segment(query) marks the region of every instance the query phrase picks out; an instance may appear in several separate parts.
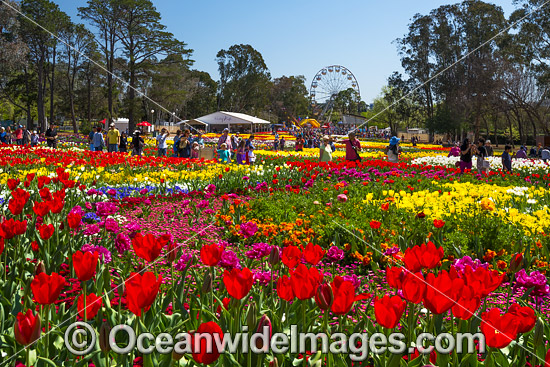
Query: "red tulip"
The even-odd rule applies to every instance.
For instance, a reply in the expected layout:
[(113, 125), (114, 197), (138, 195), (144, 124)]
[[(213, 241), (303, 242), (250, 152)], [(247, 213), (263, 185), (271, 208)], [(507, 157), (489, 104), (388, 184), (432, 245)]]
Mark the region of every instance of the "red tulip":
[(129, 279), (125, 283), (127, 298), (128, 309), (137, 316), (140, 317), (142, 312), (146, 312), (149, 310), (157, 295), (162, 281), (162, 277), (160, 274), (158, 280), (152, 272), (145, 272), (142, 276), (141, 274), (132, 272)]
[(24, 207), (26, 203), (25, 201), (19, 198), (13, 198), (9, 200), (8, 208), (10, 211), (14, 216), (19, 215), (23, 212)]
[(315, 294), (315, 292), (323, 277), (316, 268), (307, 268), (304, 264), (300, 264), (297, 268), (291, 275), (292, 288), (294, 293), (298, 299), (302, 300), (311, 299)]
[(339, 315), (343, 315), (348, 313), (351, 309), (355, 300), (355, 288), (350, 281), (345, 281), (341, 276), (336, 276), (333, 281), (331, 285), (334, 296), (334, 300), (332, 304), (331, 310), (334, 314)]
[(434, 219), (433, 223), (435, 228), (439, 228), (438, 229), (442, 228), (445, 224), (446, 223), (442, 220), (436, 219)]
[(447, 271), (441, 271), (437, 277), (432, 273), (429, 273), (426, 278), (427, 285), (424, 300), (425, 307), (435, 314), (440, 314), (449, 310), (455, 303), (457, 301), (464, 286), (464, 281), (459, 278), (452, 279)]
[(164, 245), (166, 245), (168, 241), (162, 236), (158, 238), (153, 235), (154, 234), (149, 233), (144, 236), (139, 232), (132, 240), (132, 244), (135, 252), (137, 256), (149, 262), (155, 261), (159, 255)]
[(27, 221), (20, 221), (11, 219), (4, 221), (1, 225), (0, 232), (0, 236), (6, 239), (10, 239), (18, 235), (21, 235), (25, 233), (27, 228)]
[(10, 190), (12, 191), (20, 184), (20, 180), (18, 179), (8, 179), (7, 181), (7, 185)]
[(302, 254), (299, 248), (295, 246), (291, 245), (286, 247), (285, 247), (282, 252), (282, 260), (283, 264), (287, 266), (290, 269), (294, 269), (300, 263), (302, 256)]
[(500, 309), (494, 308), (482, 314), (482, 321), (480, 327), (481, 331), (485, 336), (487, 346), (501, 349), (509, 345), (517, 336), (519, 323), (519, 319), (515, 315), (508, 313), (501, 315)]
[[(86, 321), (94, 318), (97, 314), (102, 305), (102, 298), (95, 295), (95, 294), (91, 293), (86, 296)], [(81, 294), (78, 299), (77, 304), (78, 313), (83, 320), (84, 318), (84, 296), (85, 295)]]
[(4, 238), (0, 237), (0, 255), (2, 254), (5, 248), (5, 242)]
[(44, 217), (50, 212), (50, 207), (48, 203), (46, 202), (35, 202), (33, 206), (33, 211), (37, 216)]
[(402, 287), (402, 282), (405, 274), (403, 270), (403, 268), (393, 267), (391, 268), (387, 268), (386, 271), (386, 280), (389, 286), (395, 289), (401, 289)]
[(334, 298), (333, 292), (331, 286), (325, 283), (323, 283), (318, 286), (315, 296), (315, 301), (319, 308), (323, 310), (328, 310), (331, 306), (333, 302)]
[(550, 367), (550, 349), (549, 349), (546, 354), (545, 359), (545, 367)]
[(407, 272), (403, 279), (402, 286), (402, 290), (403, 296), (406, 300), (416, 304), (420, 303), (423, 299), (426, 288), (426, 283), (424, 277), (421, 272), (415, 273)]
[(518, 253), (514, 255), (513, 255), (510, 262), (509, 269), (510, 271), (515, 273), (521, 269), (523, 261), (523, 255), (522, 253)]
[(49, 207), (52, 213), (57, 214), (61, 213), (64, 207), (64, 202), (63, 200), (59, 198), (55, 198), (54, 200), (48, 202)]
[(211, 245), (205, 245), (202, 247), (200, 252), (201, 260), (205, 265), (210, 266), (214, 266), (218, 264), (221, 258), (224, 249), (216, 244)]
[(225, 270), (223, 277), (223, 281), (226, 288), (230, 296), (237, 299), (242, 299), (247, 296), (251, 289), (254, 281), (253, 275), (247, 267), (241, 270), (235, 268), (230, 271)]
[(34, 277), (33, 281), (31, 283), (31, 288), (35, 299), (37, 303), (44, 305), (48, 305), (54, 303), (58, 298), (62, 290), (65, 285), (65, 278), (54, 272), (50, 276), (45, 273), (41, 273)]
[(82, 221), (82, 217), (80, 214), (74, 213), (69, 213), (67, 217), (67, 222), (68, 224), (71, 229), (75, 229), (79, 227), (80, 226)]
[(43, 240), (47, 240), (51, 238), (53, 236), (55, 229), (55, 227), (51, 224), (44, 224), (39, 226), (39, 232), (40, 236)]
[(377, 323), (386, 328), (391, 329), (396, 327), (402, 316), (405, 310), (406, 302), (402, 300), (399, 296), (391, 296), (386, 295), (380, 299), (376, 298), (374, 303), (374, 307), (375, 315)]
[[(193, 351), (192, 355), (195, 362), (206, 365), (214, 363), (220, 357), (220, 352), (217, 348), (217, 343), (215, 342), (214, 335), (218, 335), (221, 342), (223, 339), (223, 332), (218, 324), (212, 321), (206, 323), (202, 323), (194, 333), (192, 333), (192, 347)], [(206, 336), (199, 338), (200, 342), (195, 342), (195, 338), (200, 336), (202, 334)], [(196, 343), (200, 345), (199, 352), (195, 348)], [(207, 333), (211, 337), (206, 337)], [(211, 344), (209, 345), (210, 340)]]
[(478, 267), (474, 272), (470, 266), (466, 266), (464, 272), (464, 276), (465, 283), (472, 286), (480, 293), (482, 298), (486, 297), (499, 287), (504, 279), (505, 274), (499, 275), (498, 270), (491, 271), (486, 269), (482, 267)]
[(534, 328), (536, 322), (536, 318), (535, 313), (533, 309), (529, 307), (522, 307), (515, 303), (511, 305), (511, 306), (507, 312), (515, 316), (519, 319), (518, 328), (518, 333), (526, 333), (530, 331)]
[(291, 302), (294, 298), (295, 296), (293, 291), (292, 284), (290, 277), (289, 277), (285, 275), (280, 278), (279, 279), (277, 283), (277, 293), (279, 297), (287, 301), (287, 302)]
[(479, 308), (481, 304), (481, 300), (478, 293), (472, 286), (466, 285), (463, 289), (459, 298), (456, 303), (452, 307), (452, 312), (454, 316), (460, 319), (465, 320), (469, 320)]
[(33, 315), (33, 311), (29, 309), (26, 313), (19, 312), (16, 317), (16, 321), (14, 327), (14, 333), (16, 341), (20, 344), (24, 346), (30, 345), (39, 339), (41, 334), (41, 322), (39, 314)]
[(381, 222), (373, 220), (369, 222), (371, 229), (379, 229), (381, 226)]
[(327, 252), (320, 247), (322, 246), (316, 245), (311, 244), (313, 243), (309, 243), (306, 247), (303, 253), (304, 259), (310, 264), (314, 266), (318, 264), (326, 253)]
[(419, 259), (423, 269), (434, 269), (444, 256), (444, 252), (443, 247), (436, 248), (436, 247), (430, 240), (427, 244), (423, 244), (420, 246), (419, 255), (420, 253)]
[(91, 252), (84, 252), (78, 251), (72, 255), (73, 262), (73, 266), (75, 273), (77, 277), (80, 281), (87, 281), (91, 279), (95, 274), (97, 266), (99, 255), (96, 251), (92, 254)]

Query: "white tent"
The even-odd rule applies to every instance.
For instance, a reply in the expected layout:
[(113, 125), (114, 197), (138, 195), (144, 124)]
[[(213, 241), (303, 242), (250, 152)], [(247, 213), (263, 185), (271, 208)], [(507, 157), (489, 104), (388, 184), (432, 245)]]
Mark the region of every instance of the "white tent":
[(193, 126), (200, 125), (206, 126), (210, 132), (214, 130), (220, 131), (227, 128), (239, 130), (245, 128), (249, 128), (251, 132), (268, 131), (272, 122), (255, 117), (240, 113), (219, 111), (202, 117), (187, 121), (185, 123)]

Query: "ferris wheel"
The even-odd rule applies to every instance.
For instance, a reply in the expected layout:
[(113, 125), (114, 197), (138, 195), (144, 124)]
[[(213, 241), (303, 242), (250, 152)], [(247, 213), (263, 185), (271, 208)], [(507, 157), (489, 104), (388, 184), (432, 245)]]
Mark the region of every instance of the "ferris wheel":
[(360, 92), (359, 85), (356, 78), (350, 70), (343, 66), (337, 65), (333, 65), (321, 69), (315, 76), (312, 82), (310, 90), (310, 99), (313, 107), (321, 105), (325, 105), (325, 109), (331, 104), (340, 92), (352, 89), (356, 92), (356, 98), (360, 101)]

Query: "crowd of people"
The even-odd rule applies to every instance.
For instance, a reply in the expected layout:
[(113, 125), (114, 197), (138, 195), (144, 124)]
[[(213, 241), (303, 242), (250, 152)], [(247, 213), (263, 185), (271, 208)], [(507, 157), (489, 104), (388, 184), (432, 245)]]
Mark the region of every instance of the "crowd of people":
[[(472, 157), (476, 157), (476, 168), (479, 174), (487, 173), (490, 168), (490, 163), (487, 158), (494, 155), (494, 150), (490, 140), (486, 140), (481, 138), (475, 143), (471, 142), (469, 138), (465, 138), (462, 144), (456, 143), (447, 156), (461, 157), (457, 164), (462, 173), (467, 169), (472, 169)], [(512, 148), (509, 144), (504, 147), (504, 151), (501, 157), (503, 169), (512, 173), (512, 158), (524, 159), (528, 158), (537, 159), (541, 159), (546, 163), (550, 158), (550, 149), (539, 144), (537, 149), (534, 145), (528, 155), (526, 146), (521, 146), (517, 152), (512, 153)]]
[[(12, 127), (0, 127), (0, 143), (5, 144), (26, 145), (35, 146), (39, 144), (40, 136), (36, 130), (34, 131), (27, 130), (27, 127), (23, 125), (16, 125)], [(56, 145), (55, 137), (57, 136), (57, 131), (54, 126), (51, 126), (46, 132), (45, 136), (48, 142), (48, 146), (55, 147)], [(51, 139), (52, 136), (55, 139)]]

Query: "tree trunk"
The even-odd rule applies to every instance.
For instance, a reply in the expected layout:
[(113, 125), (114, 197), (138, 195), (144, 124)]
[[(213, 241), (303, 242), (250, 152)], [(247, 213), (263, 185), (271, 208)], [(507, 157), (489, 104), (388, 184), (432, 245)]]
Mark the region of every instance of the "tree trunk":
[(56, 52), (57, 48), (56, 44), (54, 44), (53, 49), (52, 68), (51, 72), (50, 91), (50, 123), (53, 123), (54, 119), (54, 101), (55, 83), (55, 79), (56, 57)]
[(88, 62), (87, 82), (87, 119), (91, 126), (91, 70), (90, 72), (91, 66), (91, 62)]
[(27, 129), (32, 130), (30, 129), (34, 129), (34, 123), (32, 119), (31, 104), (31, 99), (29, 98), (31, 91), (29, 78), (30, 78), (27, 68), (24, 69), (25, 77), (25, 81), (26, 101)]
[(133, 56), (130, 56), (129, 66), (130, 76), (130, 86), (128, 91), (129, 109), (129, 122), (128, 127), (130, 133), (135, 129), (135, 118), (134, 114), (135, 102), (135, 64), (133, 60)]
[(46, 128), (45, 118), (44, 97), (44, 90), (43, 86), (44, 74), (44, 66), (43, 57), (39, 58), (37, 74), (38, 78), (37, 85), (38, 83), (37, 98), (37, 104), (38, 122), (41, 132), (45, 132)]

